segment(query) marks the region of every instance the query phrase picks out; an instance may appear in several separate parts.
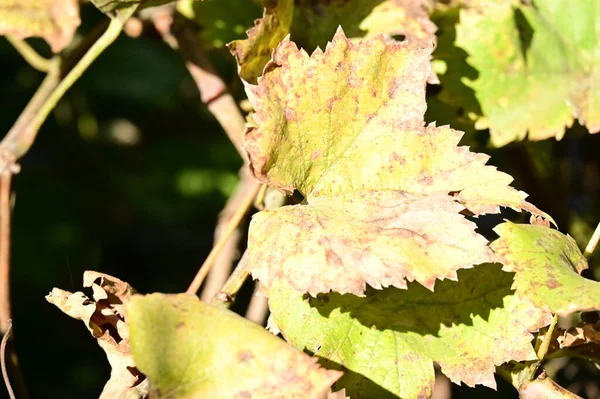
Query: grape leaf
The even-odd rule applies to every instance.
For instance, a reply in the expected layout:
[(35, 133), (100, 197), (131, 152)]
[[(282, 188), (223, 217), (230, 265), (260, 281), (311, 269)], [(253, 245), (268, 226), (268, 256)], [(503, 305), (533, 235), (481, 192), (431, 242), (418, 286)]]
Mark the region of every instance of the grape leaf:
[(436, 26), (429, 18), (426, 7), (426, 0), (417, 1), (413, 0), (385, 0), (373, 8), (372, 12), (360, 23), (359, 28), (366, 32), (365, 38), (371, 38), (379, 34), (396, 35), (401, 35), (413, 45), (417, 47), (430, 47), (432, 42), (435, 38)]
[(147, 397), (149, 390), (148, 383), (144, 376), (138, 371), (132, 357), (129, 342), (129, 328), (125, 321), (124, 307), (135, 291), (130, 285), (112, 276), (87, 270), (84, 274), (84, 287), (91, 287), (93, 292), (93, 301), (81, 292), (72, 293), (56, 288), (46, 297), (47, 301), (53, 304), (66, 314), (85, 323), (92, 336), (97, 339), (99, 345), (105, 352), (112, 368), (111, 375), (101, 394), (100, 399), (128, 398), (130, 399)]
[(57, 53), (70, 43), (76, 30), (80, 23), (78, 0), (3, 0), (0, 4), (0, 35), (10, 34), (20, 38), (34, 37), (43, 37), (49, 44), (53, 52)]
[(548, 353), (551, 358), (567, 356), (580, 358), (600, 364), (600, 322), (596, 321), (595, 323), (582, 323), (567, 330), (559, 330), (554, 338), (555, 339), (551, 344)]
[(468, 61), (480, 73), (477, 79), (466, 82), (475, 92), (481, 106), (482, 114), (476, 127), (490, 129), (492, 143), (498, 147), (526, 137), (528, 131), (530, 140), (539, 140), (551, 137), (562, 138), (566, 127), (571, 127), (574, 116), (593, 133), (600, 131), (600, 73), (596, 66), (600, 59), (600, 8), (595, 0), (583, 0), (576, 2), (565, 0), (538, 0), (518, 3), (505, 0), (488, 0), (479, 7), (462, 10), (457, 28), (457, 44), (470, 54)]
[(476, 79), (478, 75), (476, 70), (467, 63), (467, 52), (455, 45), (456, 29), (459, 19), (459, 8), (451, 8), (446, 10), (436, 12), (431, 16), (432, 20), (440, 29), (436, 48), (433, 54), (432, 66), (440, 82), (439, 92), (434, 93), (430, 92), (427, 99), (427, 111), (425, 119), (429, 121), (435, 121), (439, 124), (452, 123), (453, 128), (463, 131), (467, 134), (463, 142), (475, 137), (475, 131), (474, 120), (481, 112), (479, 104), (472, 89), (464, 84), (465, 78)]
[(495, 227), (495, 231), (501, 237), (492, 243), (491, 247), (496, 254), (499, 261), (503, 263), (505, 271), (516, 272), (513, 288), (522, 296), (530, 299), (536, 306), (565, 316), (573, 312), (600, 309), (600, 283), (583, 278), (580, 273), (588, 267), (587, 261), (578, 248), (576, 243), (572, 238), (557, 231), (544, 226), (515, 224), (507, 222)]
[(456, 270), (492, 260), (487, 241), (475, 233), (475, 225), (459, 214), (465, 207), (474, 214), (497, 213), (500, 206), (541, 212), (523, 200), (526, 195), (510, 187), (511, 177), (485, 164), (489, 156), (469, 152), (467, 147), (456, 147), (463, 134), (446, 127), (424, 126), (425, 83), (430, 71), (429, 63), (430, 49), (418, 49), (380, 37), (355, 43), (350, 42), (340, 29), (324, 53), (318, 49), (310, 57), (287, 39), (280, 43), (257, 86), (246, 84), (246, 91), (256, 112), (253, 117), (256, 127), (249, 127), (244, 140), (253, 172), (258, 179), (288, 193), (296, 189), (304, 195), (306, 204), (257, 213), (252, 220), (249, 235), (249, 253), (253, 274), (267, 289), (273, 280), (284, 279), (302, 292), (315, 293), (332, 291), (362, 295), (366, 284), (379, 288), (387, 286), (406, 287), (406, 280), (415, 280), (432, 289), (436, 278), (456, 279)]
[(345, 373), (332, 389), (346, 388), (347, 395), (353, 398), (383, 398), (387, 397), (424, 398), (431, 396), (435, 376), (433, 362), (439, 363), (443, 373), (456, 383), (462, 382), (470, 386), (481, 384), (495, 389), (494, 371), (496, 366), (508, 361), (535, 360), (536, 356), (530, 343), (532, 338), (530, 332), (548, 323), (548, 315), (533, 306), (529, 301), (520, 299), (510, 290), (513, 274), (502, 272), (499, 264), (484, 264), (469, 270), (460, 270), (458, 282), (443, 281), (437, 284), (435, 292), (430, 292), (418, 284), (411, 283), (406, 291), (393, 288), (381, 290), (368, 290), (365, 298), (333, 293), (306, 299), (285, 282), (274, 284), (269, 292), (269, 306), (276, 323), (286, 339), (299, 349), (305, 349), (320, 358), (324, 367), (341, 369)]
[(183, 294), (175, 295), (154, 294), (143, 296), (134, 296), (127, 307), (127, 318), (131, 331), (131, 346), (136, 365), (149, 377), (151, 394), (158, 398), (299, 398), (324, 398), (333, 382), (338, 379), (341, 372), (321, 369), (313, 359), (291, 347), (259, 326), (227, 310), (205, 304), (196, 297)]
[(239, 76), (246, 81), (255, 84), (258, 77), (262, 74), (264, 67), (271, 58), (272, 52), (274, 49), (289, 32), (292, 21), (294, 6), (294, 0), (271, 0), (266, 2), (263, 17), (255, 21), (255, 26), (247, 32), (248, 39), (234, 41), (228, 44), (228, 48), (236, 58), (239, 68)]

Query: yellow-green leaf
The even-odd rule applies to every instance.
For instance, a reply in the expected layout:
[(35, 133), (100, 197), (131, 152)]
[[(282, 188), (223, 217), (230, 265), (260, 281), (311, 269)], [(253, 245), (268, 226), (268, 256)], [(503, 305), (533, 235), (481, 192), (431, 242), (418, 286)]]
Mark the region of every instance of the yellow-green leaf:
[(435, 38), (436, 26), (429, 18), (425, 5), (425, 1), (407, 0), (386, 0), (375, 6), (370, 14), (359, 25), (360, 29), (367, 32), (364, 38), (370, 38), (380, 34), (393, 35), (401, 35), (413, 45), (419, 47), (429, 47)]
[(255, 84), (258, 77), (262, 74), (264, 67), (271, 58), (272, 53), (275, 48), (288, 33), (292, 22), (294, 4), (294, 0), (270, 0), (265, 2), (265, 7), (263, 17), (255, 21), (255, 26), (247, 32), (248, 39), (232, 41), (228, 46), (231, 52), (236, 58), (239, 68), (239, 76), (246, 81)]
[(258, 179), (288, 193), (296, 189), (304, 195), (306, 204), (263, 212), (255, 216), (250, 227), (249, 252), (253, 273), (267, 288), (274, 280), (284, 279), (302, 292), (319, 293), (331, 290), (362, 295), (366, 283), (378, 288), (389, 286), (406, 287), (406, 281), (415, 280), (432, 289), (435, 279), (456, 278), (456, 270), (492, 260), (487, 241), (475, 233), (475, 225), (459, 214), (465, 207), (474, 214), (497, 213), (500, 206), (539, 211), (524, 201), (525, 194), (510, 187), (511, 177), (485, 164), (489, 156), (469, 152), (467, 147), (456, 147), (463, 134), (447, 127), (424, 126), (425, 86), (430, 71), (429, 60), (431, 49), (419, 49), (380, 37), (353, 43), (339, 30), (324, 52), (317, 50), (310, 57), (287, 39), (278, 47), (257, 86), (246, 85), (248, 95), (257, 113), (252, 117), (257, 127), (250, 127), (245, 138), (253, 172)]
[(578, 248), (576, 243), (572, 238), (557, 231), (544, 226), (515, 224), (507, 222), (498, 226), (494, 229), (501, 237), (490, 245), (499, 259), (504, 265), (503, 270), (516, 272), (513, 288), (522, 296), (528, 298), (538, 307), (565, 316), (576, 311), (600, 310), (600, 282), (589, 280), (579, 274), (588, 267), (587, 261)]
[(71, 41), (76, 30), (80, 23), (78, 0), (3, 0), (0, 4), (0, 35), (10, 34), (20, 38), (35, 37), (43, 37), (50, 45), (53, 52), (58, 53)]
[(325, 370), (319, 367), (316, 360), (295, 349), (257, 325), (227, 310), (208, 305), (200, 301), (197, 297), (183, 294), (175, 295), (154, 294), (143, 296), (134, 296), (127, 307), (127, 319), (131, 330), (130, 344), (136, 365), (149, 378), (152, 397), (188, 399), (193, 398), (255, 398), (259, 399), (292, 398), (303, 399), (324, 398), (333, 382), (341, 376), (341, 372)]
[(548, 315), (513, 293), (510, 288), (513, 274), (502, 272), (498, 264), (484, 264), (469, 270), (460, 270), (458, 282), (445, 281), (438, 283), (433, 293), (414, 283), (405, 290), (390, 288), (382, 290), (368, 290), (365, 299), (351, 295), (323, 294), (313, 298), (305, 298), (286, 283), (276, 283), (270, 291), (269, 305), (274, 319), (285, 338), (296, 347), (314, 353), (325, 367), (344, 370), (344, 376), (334, 385), (334, 389), (346, 388), (347, 395), (353, 398), (427, 398), (431, 396), (435, 376), (433, 362), (439, 364), (442, 372), (454, 382), (472, 386), (480, 384), (495, 388), (494, 372), (496, 366), (511, 360), (520, 361), (537, 359), (531, 344), (531, 332), (549, 322)]
[(525, 138), (528, 132), (531, 140), (539, 140), (551, 137), (561, 139), (567, 127), (571, 126), (575, 117), (593, 133), (600, 131), (600, 72), (596, 66), (600, 61), (600, 7), (596, 0), (534, 0), (530, 2), (518, 2), (503, 0), (485, 0), (478, 7), (462, 10), (457, 28), (456, 44), (469, 52), (468, 62), (478, 71), (478, 78), (467, 82), (480, 102), (482, 113), (476, 127), (490, 129), (492, 143), (499, 146)]

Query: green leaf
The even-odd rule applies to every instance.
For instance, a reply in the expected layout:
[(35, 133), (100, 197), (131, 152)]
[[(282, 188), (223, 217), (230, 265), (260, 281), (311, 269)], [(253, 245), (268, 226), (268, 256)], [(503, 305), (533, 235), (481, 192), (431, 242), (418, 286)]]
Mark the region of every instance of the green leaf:
[(334, 385), (334, 389), (345, 388), (347, 395), (353, 398), (381, 398), (398, 396), (402, 398), (423, 398), (431, 396), (435, 376), (433, 362), (439, 363), (443, 373), (456, 383), (462, 382), (470, 386), (481, 384), (495, 389), (494, 371), (496, 366), (511, 360), (523, 361), (537, 359), (531, 344), (531, 332), (548, 322), (545, 314), (511, 292), (512, 274), (502, 272), (498, 264), (484, 264), (469, 270), (460, 270), (458, 282), (445, 281), (438, 283), (433, 293), (414, 283), (405, 290), (390, 288), (382, 290), (368, 290), (365, 299), (351, 295), (325, 294), (307, 300), (284, 283), (273, 285), (270, 291), (269, 305), (276, 323), (285, 338), (297, 348), (305, 349), (321, 359), (324, 367), (344, 370), (344, 376)]
[(283, 396), (291, 398), (324, 398), (332, 383), (342, 374), (336, 371), (323, 370), (311, 358), (291, 347), (259, 326), (227, 310), (205, 304), (196, 297), (183, 294), (175, 295), (153, 294), (144, 296), (134, 296), (127, 307), (127, 318), (131, 333), (130, 342), (135, 364), (149, 378), (152, 397), (161, 398), (279, 398)]
[(246, 90), (256, 112), (252, 118), (257, 127), (250, 127), (244, 139), (255, 177), (287, 193), (299, 190), (305, 197), (305, 204), (258, 213), (252, 220), (249, 235), (249, 252), (253, 273), (267, 288), (274, 280), (284, 279), (302, 292), (315, 293), (333, 291), (361, 295), (367, 284), (379, 288), (387, 286), (406, 287), (406, 282), (415, 280), (432, 289), (436, 278), (456, 279), (456, 270), (492, 260), (487, 241), (475, 233), (475, 225), (459, 214), (466, 208), (474, 214), (497, 213), (500, 206), (541, 212), (523, 200), (526, 195), (510, 187), (511, 177), (485, 164), (489, 156), (469, 152), (468, 147), (456, 147), (463, 133), (444, 127), (424, 126), (425, 83), (430, 73), (430, 49), (418, 49), (380, 37), (352, 44), (340, 29), (325, 52), (317, 50), (310, 57), (287, 39), (278, 47), (258, 86), (246, 85)]
[(513, 287), (521, 296), (529, 298), (535, 305), (543, 309), (565, 316), (573, 312), (600, 309), (600, 283), (583, 278), (580, 273), (588, 267), (587, 261), (578, 248), (576, 243), (572, 238), (557, 231), (544, 226), (515, 224), (507, 222), (498, 226), (494, 229), (501, 237), (490, 245), (496, 254), (498, 260), (504, 264), (503, 270), (517, 273)]
[(464, 84), (465, 78), (476, 79), (478, 75), (476, 70), (467, 63), (467, 52), (455, 45), (456, 31), (455, 27), (459, 20), (459, 8), (454, 8), (441, 12), (437, 12), (432, 15), (432, 21), (441, 29), (433, 55), (432, 66), (440, 81), (439, 92), (435, 93), (430, 92), (427, 99), (427, 111), (425, 119), (429, 121), (435, 121), (439, 124), (451, 123), (453, 128), (466, 132), (466, 137), (462, 140), (474, 138), (475, 129), (474, 120), (481, 111), (473, 90)]
[(419, 47), (430, 47), (435, 38), (436, 26), (430, 19), (426, 7), (427, 0), (416, 1), (414, 0), (385, 0), (373, 8), (371, 13), (363, 20), (359, 26), (360, 29), (366, 32), (365, 38), (371, 38), (377, 35), (381, 34), (393, 36), (396, 35), (402, 36), (414, 46)]
[(42, 37), (49, 43), (53, 52), (58, 53), (71, 41), (76, 30), (80, 23), (78, 0), (3, 0), (0, 4), (0, 35), (10, 34), (20, 38), (34, 37)]
[(567, 0), (537, 0), (519, 3), (505, 0), (487, 0), (480, 7), (461, 11), (456, 44), (469, 52), (468, 62), (479, 71), (479, 78), (466, 82), (474, 90), (481, 106), (482, 114), (478, 122), (478, 128), (489, 128), (493, 145), (501, 146), (526, 137), (528, 131), (530, 140), (539, 140), (551, 137), (562, 138), (566, 127), (571, 127), (574, 116), (593, 133), (600, 131), (600, 75), (596, 66), (600, 59), (600, 35), (598, 25), (600, 10), (596, 0), (583, 0), (575, 2)]
[(258, 77), (262, 74), (264, 67), (271, 58), (272, 53), (275, 48), (288, 33), (292, 22), (294, 4), (294, 0), (271, 0), (266, 2), (263, 17), (255, 21), (255, 26), (247, 32), (248, 39), (234, 41), (228, 44), (228, 48), (236, 58), (239, 68), (239, 76), (244, 80), (250, 83), (255, 84)]

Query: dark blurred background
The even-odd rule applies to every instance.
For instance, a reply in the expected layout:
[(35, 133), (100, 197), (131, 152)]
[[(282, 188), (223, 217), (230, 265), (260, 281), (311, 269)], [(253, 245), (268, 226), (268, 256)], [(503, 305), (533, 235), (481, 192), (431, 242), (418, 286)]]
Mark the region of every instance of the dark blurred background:
[[(13, 187), (16, 197), (12, 227), (12, 299), (15, 339), (22, 368), (32, 398), (97, 398), (111, 371), (104, 354), (81, 322), (73, 320), (43, 299), (54, 286), (71, 291), (81, 290), (82, 272), (89, 269), (113, 275), (132, 284), (139, 292), (184, 292), (211, 248), (216, 218), (236, 184), (241, 160), (213, 116), (207, 110), (180, 57), (155, 34), (147, 32), (136, 40), (123, 35), (103, 54), (67, 94), (43, 126), (30, 152), (21, 160), (22, 170), (14, 179)], [(515, 177), (514, 186), (530, 194), (530, 201), (553, 216), (562, 231), (571, 234), (583, 248), (600, 218), (600, 135), (590, 135), (576, 124), (561, 142), (551, 141), (514, 143), (498, 150), (487, 146), (488, 132), (468, 132), (463, 143), (492, 156), (490, 163)], [(0, 131), (7, 132), (44, 76), (30, 67), (5, 40), (0, 37)], [(583, 362), (571, 361), (559, 372), (559, 382), (586, 397), (593, 397), (590, 388), (599, 372)], [(210, 53), (213, 62), (238, 99), (244, 99), (231, 56), (218, 44)], [(428, 87), (431, 103), (425, 120), (468, 130), (457, 123), (463, 117), (460, 108), (449, 110), (434, 102), (439, 86)], [(501, 381), (498, 393), (485, 388), (474, 390), (453, 387), (455, 398), (513, 398), (517, 392)], [(83, 34), (103, 17), (88, 4), (82, 8)], [(600, 273), (598, 254), (586, 276), (598, 280)], [(48, 48), (42, 41), (31, 40), (41, 53), (48, 54)], [(501, 221), (501, 216), (488, 220), (494, 224)], [(250, 20), (259, 15), (247, 15)]]

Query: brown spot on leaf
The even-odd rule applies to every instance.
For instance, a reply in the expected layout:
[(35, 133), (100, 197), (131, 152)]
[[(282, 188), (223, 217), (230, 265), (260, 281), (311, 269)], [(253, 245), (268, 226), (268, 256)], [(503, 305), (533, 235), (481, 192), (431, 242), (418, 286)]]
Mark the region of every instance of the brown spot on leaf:
[(551, 289), (554, 289), (564, 285), (555, 279), (551, 279), (547, 282), (547, 286)]
[(241, 350), (243, 351), (238, 352), (238, 360), (243, 363), (246, 363), (254, 358), (254, 356), (251, 351)]

